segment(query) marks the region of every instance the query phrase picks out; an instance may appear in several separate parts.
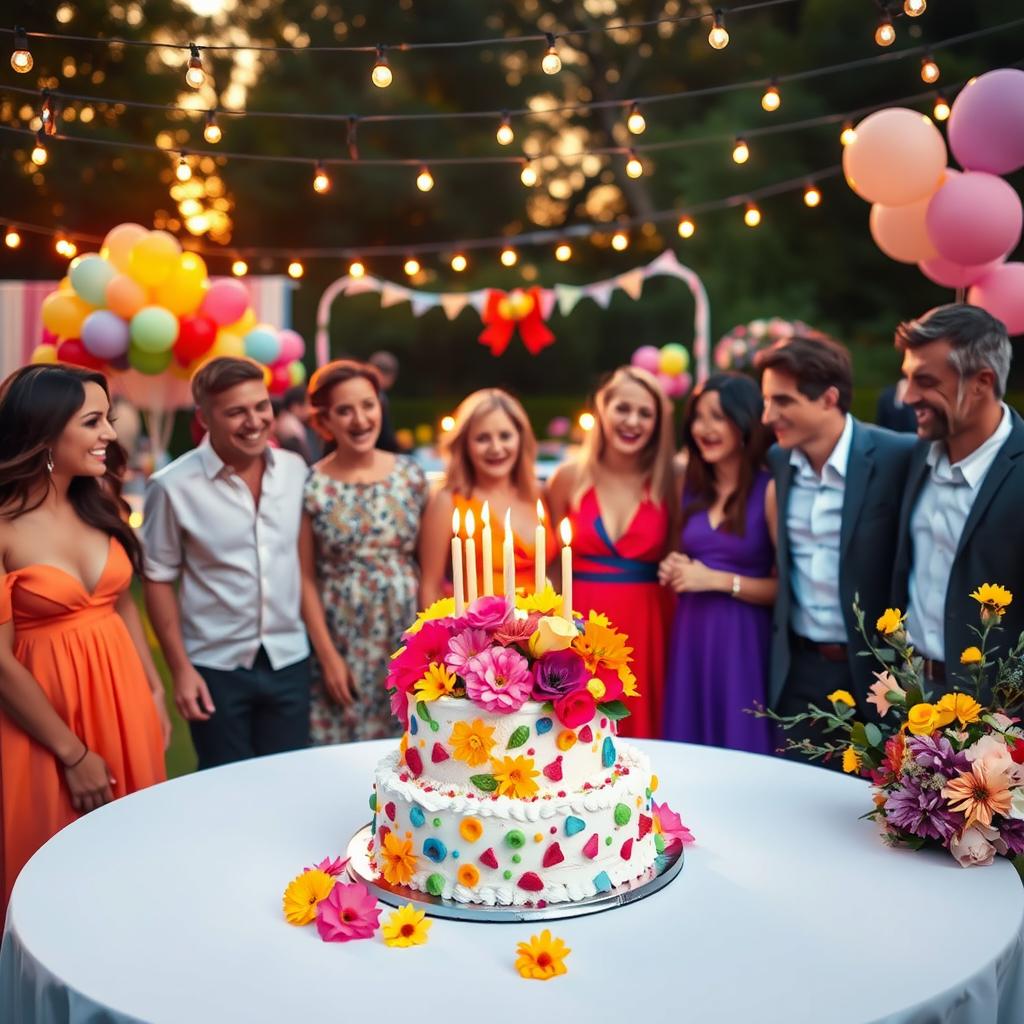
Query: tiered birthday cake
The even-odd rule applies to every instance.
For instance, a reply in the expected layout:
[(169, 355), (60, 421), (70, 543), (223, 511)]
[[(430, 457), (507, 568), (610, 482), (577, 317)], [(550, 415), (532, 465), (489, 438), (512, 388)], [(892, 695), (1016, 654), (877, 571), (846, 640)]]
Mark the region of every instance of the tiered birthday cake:
[(406, 726), (398, 749), (378, 764), (371, 804), (374, 815), (370, 865), (388, 882), (465, 903), (536, 906), (585, 899), (646, 874), (665, 845), (652, 804), (656, 785), (647, 756), (617, 738), (616, 722), (628, 714), (623, 699), (637, 694), (626, 639), (600, 615), (570, 619), (554, 614), (559, 599), (550, 591), (524, 599), (480, 598), (457, 618), (443, 601), (420, 617), (392, 662), (388, 683), (394, 711)]

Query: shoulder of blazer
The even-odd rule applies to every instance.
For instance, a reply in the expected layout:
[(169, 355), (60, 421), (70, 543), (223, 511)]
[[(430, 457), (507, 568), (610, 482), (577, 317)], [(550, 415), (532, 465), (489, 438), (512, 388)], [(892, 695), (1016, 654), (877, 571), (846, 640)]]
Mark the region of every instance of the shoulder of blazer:
[(871, 424), (865, 424), (855, 421), (856, 426), (855, 439), (859, 433), (863, 439), (862, 443), (867, 446), (864, 450), (873, 450), (874, 457), (879, 461), (897, 465), (908, 466), (918, 443), (916, 435), (897, 432)]
[(788, 464), (790, 455), (790, 451), (775, 443), (770, 448), (766, 456), (766, 461), (771, 472), (776, 478), (782, 472)]
[(1011, 432), (998, 454), (1013, 458), (1024, 452), (1024, 420), (1011, 406), (1010, 410), (1011, 424)]

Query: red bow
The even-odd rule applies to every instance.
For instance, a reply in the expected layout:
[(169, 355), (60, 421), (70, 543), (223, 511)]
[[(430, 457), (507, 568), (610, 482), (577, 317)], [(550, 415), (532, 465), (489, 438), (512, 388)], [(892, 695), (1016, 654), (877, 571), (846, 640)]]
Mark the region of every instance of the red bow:
[(490, 347), (492, 355), (499, 356), (506, 350), (517, 325), (524, 345), (532, 355), (536, 355), (545, 347), (555, 341), (555, 337), (545, 324), (541, 312), (541, 288), (534, 287), (528, 290), (517, 289), (510, 293), (494, 290), (489, 290), (482, 316), (485, 328), (479, 337), (479, 342)]

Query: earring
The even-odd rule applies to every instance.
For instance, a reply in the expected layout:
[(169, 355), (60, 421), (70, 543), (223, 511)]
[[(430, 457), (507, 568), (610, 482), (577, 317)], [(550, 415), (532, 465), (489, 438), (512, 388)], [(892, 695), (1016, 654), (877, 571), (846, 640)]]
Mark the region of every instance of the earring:
[(52, 474), (54, 467), (54, 463), (52, 449), (48, 449), (47, 454), (47, 473)]

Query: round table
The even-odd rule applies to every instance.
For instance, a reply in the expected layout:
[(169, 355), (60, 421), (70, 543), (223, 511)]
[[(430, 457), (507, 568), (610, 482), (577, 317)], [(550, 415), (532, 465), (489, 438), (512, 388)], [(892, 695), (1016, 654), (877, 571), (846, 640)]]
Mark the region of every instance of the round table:
[[(643, 742), (661, 779), (660, 792), (697, 836), (680, 875), (659, 894), (607, 913), (540, 924), (485, 924), (436, 919), (426, 946), (392, 950), (379, 939), (338, 944), (320, 942), (315, 928), (287, 925), (280, 909), (283, 889), (305, 866), (343, 851), (351, 834), (367, 820), (372, 767), (394, 741), (322, 748), (239, 763), (179, 779), (105, 806), (63, 830), (31, 859), (14, 888), (0, 958), (0, 1020), (30, 1024), (73, 1021), (262, 1022), (369, 1020), (467, 1022), (580, 1020), (590, 1022), (658, 1017), (721, 1022), (954, 1022), (1024, 1022), (1023, 889), (1011, 864), (962, 870), (945, 854), (887, 849), (862, 814), (871, 804), (863, 781), (778, 759), (688, 745)], [(513, 968), (517, 943), (547, 926), (571, 946), (567, 975), (543, 983), (521, 979)]]

